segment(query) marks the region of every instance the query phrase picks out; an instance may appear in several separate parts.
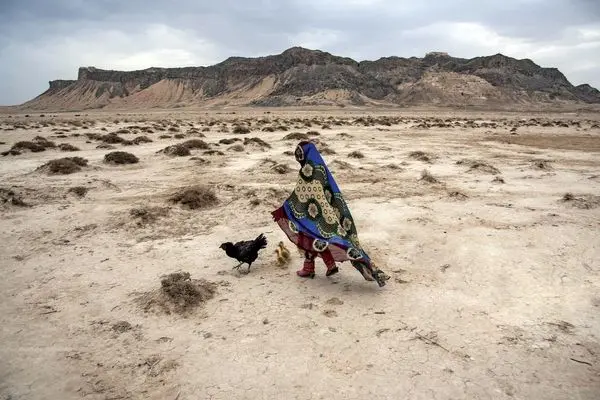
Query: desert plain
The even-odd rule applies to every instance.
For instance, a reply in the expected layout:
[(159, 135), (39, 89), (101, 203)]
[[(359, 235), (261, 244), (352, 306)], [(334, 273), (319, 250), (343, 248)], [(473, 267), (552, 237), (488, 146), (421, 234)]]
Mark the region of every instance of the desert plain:
[[(242, 108), (238, 110), (50, 113), (0, 114), (0, 188), (0, 396), (1, 400), (42, 399), (507, 399), (600, 399), (600, 114), (592, 112), (472, 112), (461, 110), (302, 110)], [(299, 167), (292, 154), (298, 141), (314, 139), (349, 204), (364, 249), (390, 277), (385, 288), (364, 279), (349, 263), (340, 264), (340, 273), (328, 278), (319, 260), (315, 279), (301, 279), (295, 275), (303, 259), (269, 215), (293, 191)], [(218, 247), (222, 242), (251, 239), (264, 232), (269, 243), (249, 272), (232, 270), (235, 263)], [(167, 292), (165, 276), (179, 272), (196, 292)], [(288, 264), (279, 264), (274, 250), (282, 240), (293, 256)], [(104, 157), (115, 150), (132, 153), (136, 162), (121, 164), (121, 158)]]

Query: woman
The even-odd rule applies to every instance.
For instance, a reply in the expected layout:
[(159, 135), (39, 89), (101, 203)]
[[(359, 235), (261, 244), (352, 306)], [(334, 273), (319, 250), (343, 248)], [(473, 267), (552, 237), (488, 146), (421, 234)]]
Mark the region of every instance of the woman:
[(296, 244), (305, 254), (304, 267), (296, 273), (301, 277), (313, 278), (315, 274), (315, 257), (321, 257), (327, 267), (326, 277), (339, 272), (335, 262), (349, 261), (369, 281), (375, 280), (381, 288), (389, 277), (375, 266), (360, 245), (352, 216), (336, 183), (315, 145), (311, 142), (302, 141), (296, 148), (295, 157), (301, 166), (295, 189), (281, 207), (272, 213), (274, 219), (292, 242)]

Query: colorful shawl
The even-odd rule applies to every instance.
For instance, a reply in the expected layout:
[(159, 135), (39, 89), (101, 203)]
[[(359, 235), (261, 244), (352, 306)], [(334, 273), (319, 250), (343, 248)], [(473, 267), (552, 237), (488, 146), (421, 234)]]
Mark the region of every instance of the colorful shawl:
[(340, 190), (315, 145), (310, 142), (300, 142), (295, 151), (295, 158), (300, 163), (301, 167), (295, 189), (281, 207), (272, 213), (274, 219), (292, 242), (304, 251), (321, 256), (326, 262), (334, 260), (338, 262), (349, 261), (362, 275), (366, 280), (371, 281), (375, 280), (380, 286), (384, 286), (386, 280), (390, 278), (375, 266), (365, 251), (361, 248), (353, 218)]

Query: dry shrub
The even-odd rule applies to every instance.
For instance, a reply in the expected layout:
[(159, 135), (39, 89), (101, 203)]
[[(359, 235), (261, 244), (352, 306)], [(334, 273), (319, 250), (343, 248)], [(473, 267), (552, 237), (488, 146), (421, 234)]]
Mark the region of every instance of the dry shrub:
[(274, 132), (275, 130), (275, 128), (271, 126), (266, 126), (262, 128), (262, 131), (265, 132)]
[(464, 200), (468, 199), (469, 196), (459, 191), (451, 191), (453, 192), (449, 192), (448, 195), (449, 197), (458, 200)]
[(170, 209), (165, 207), (153, 207), (144, 206), (131, 209), (129, 213), (131, 217), (135, 219), (138, 226), (142, 226), (153, 223), (160, 218), (168, 216)]
[(320, 133), (316, 131), (312, 130), (306, 133), (306, 135), (311, 136), (320, 136)]
[(79, 157), (68, 157), (52, 160), (39, 167), (38, 170), (44, 171), (50, 174), (58, 174), (63, 175), (70, 174), (81, 171), (81, 166), (86, 166), (88, 161), (86, 159)]
[(292, 171), (292, 170), (288, 165), (284, 164), (277, 164), (272, 167), (272, 170), (279, 174), (286, 174)]
[(240, 138), (236, 138), (228, 139), (230, 138), (226, 138), (219, 140), (219, 142), (218, 143), (226, 145), (229, 145), (239, 141), (241, 141), (241, 139)]
[[(10, 151), (14, 151), (19, 152), (20, 155), (20, 151), (27, 150), (31, 151), (32, 152), (41, 152), (46, 150), (46, 147), (39, 143), (37, 143), (29, 141), (21, 141), (16, 143), (11, 147)], [(13, 154), (16, 155), (18, 154)]]
[(347, 133), (342, 132), (342, 133), (337, 134), (336, 137), (343, 139), (349, 139), (353, 138), (353, 136)]
[(503, 184), (505, 183), (505, 180), (500, 176), (495, 176), (493, 180), (492, 179), (492, 183)]
[(221, 151), (212, 149), (211, 150), (207, 150), (202, 153), (205, 155), (217, 155), (222, 156), (226, 154)]
[(162, 134), (164, 135), (160, 135), (159, 138), (160, 139), (169, 139), (173, 137), (170, 135)]
[(3, 204), (7, 204), (20, 207), (28, 207), (29, 205), (24, 202), (20, 196), (10, 189), (0, 188), (0, 202)]
[(96, 145), (96, 149), (102, 149), (111, 150), (116, 148), (115, 146), (108, 144), (107, 144), (104, 143), (97, 146)]
[(421, 178), (419, 180), (429, 183), (435, 184), (441, 182), (436, 178), (427, 170), (423, 170), (421, 174)]
[(233, 133), (236, 134), (247, 134), (251, 132), (250, 128), (246, 126), (242, 125), (237, 125), (233, 127)]
[(319, 151), (321, 154), (328, 155), (334, 155), (338, 153), (333, 149), (324, 144), (323, 144), (319, 147)]
[(61, 151), (79, 151), (81, 150), (77, 147), (68, 143), (62, 143), (58, 146)]
[(108, 144), (116, 144), (121, 143), (126, 140), (114, 133), (110, 133), (105, 135), (101, 136), (101, 141)]
[(150, 143), (154, 141), (146, 136), (140, 136), (133, 139), (132, 142), (137, 145), (144, 143)]
[(562, 198), (562, 202), (567, 203), (574, 207), (581, 209), (592, 209), (596, 208), (600, 206), (600, 196), (594, 195), (586, 195), (576, 196), (571, 193), (565, 193)]
[(243, 152), (245, 149), (244, 145), (240, 144), (236, 144), (236, 145), (229, 147), (229, 150), (237, 152)]
[(216, 284), (202, 279), (198, 280), (192, 279), (188, 272), (177, 272), (161, 277), (161, 285), (160, 289), (144, 293), (138, 296), (136, 300), (145, 312), (153, 311), (161, 313), (172, 314), (186, 314), (205, 302), (213, 298), (216, 292)]
[(200, 149), (205, 150), (210, 148), (209, 144), (200, 139), (190, 139), (180, 144), (183, 146), (189, 149)]
[(178, 139), (182, 139), (186, 137), (185, 136), (184, 134), (176, 134), (175, 133), (174, 138)]
[(348, 157), (351, 158), (360, 159), (365, 158), (365, 155), (361, 152), (357, 150), (358, 151), (354, 151), (348, 154)]
[(186, 147), (181, 144), (175, 144), (177, 145), (168, 146), (162, 150), (159, 152), (161, 152), (169, 156), (178, 157), (183, 156), (187, 156), (191, 155), (190, 149)]
[(72, 187), (68, 189), (68, 193), (72, 193), (81, 198), (84, 197), (87, 193), (89, 189), (87, 187), (79, 186), (75, 186), (77, 187)]
[(309, 136), (307, 134), (299, 132), (293, 132), (289, 134), (285, 136), (284, 136), (282, 140), (309, 140)]
[(271, 148), (271, 145), (261, 139), (257, 137), (253, 137), (251, 138), (245, 138), (243, 144), (246, 145), (257, 145), (258, 147), (265, 148)]
[(480, 172), (490, 174), (499, 174), (500, 172), (497, 168), (491, 165), (484, 162), (476, 162), (471, 165), (468, 171), (469, 172)]
[(531, 166), (533, 169), (544, 170), (551, 170), (553, 169), (550, 161), (548, 160), (532, 160)]
[(414, 151), (409, 153), (409, 157), (416, 160), (424, 162), (431, 163), (433, 159), (437, 158), (432, 154), (421, 151)]
[(219, 201), (213, 189), (209, 187), (197, 185), (180, 189), (180, 190), (170, 197), (170, 201), (174, 203), (182, 205), (184, 207), (192, 210), (209, 208), (218, 204)]
[(134, 155), (130, 153), (121, 151), (117, 151), (106, 154), (104, 157), (104, 162), (110, 164), (134, 164), (139, 162), (139, 159)]
[(332, 164), (336, 166), (340, 169), (344, 170), (348, 169), (352, 169), (353, 167), (351, 164), (342, 160), (334, 160)]

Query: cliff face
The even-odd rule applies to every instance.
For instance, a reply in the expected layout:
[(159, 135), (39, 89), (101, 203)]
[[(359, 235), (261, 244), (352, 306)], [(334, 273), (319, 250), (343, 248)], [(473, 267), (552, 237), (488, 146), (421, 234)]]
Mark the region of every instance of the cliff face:
[(542, 101), (600, 103), (600, 92), (588, 85), (573, 86), (560, 71), (554, 68), (542, 68), (529, 59), (517, 60), (500, 54), (470, 59), (454, 58), (445, 53), (429, 53), (423, 58), (388, 57), (373, 61), (359, 62), (320, 51), (294, 47), (278, 55), (254, 58), (232, 57), (218, 64), (207, 67), (159, 68), (123, 72), (86, 67), (80, 67), (77, 81), (60, 80), (51, 81), (49, 90), (27, 103), (22, 107), (44, 109), (78, 109), (112, 107), (176, 107), (192, 105), (213, 105), (222, 104), (277, 106), (315, 104), (400, 104), (404, 105), (430, 103), (453, 105), (469, 103), (476, 104), (536, 103)]

